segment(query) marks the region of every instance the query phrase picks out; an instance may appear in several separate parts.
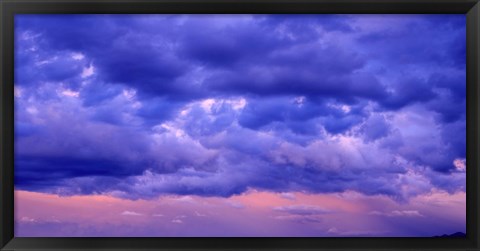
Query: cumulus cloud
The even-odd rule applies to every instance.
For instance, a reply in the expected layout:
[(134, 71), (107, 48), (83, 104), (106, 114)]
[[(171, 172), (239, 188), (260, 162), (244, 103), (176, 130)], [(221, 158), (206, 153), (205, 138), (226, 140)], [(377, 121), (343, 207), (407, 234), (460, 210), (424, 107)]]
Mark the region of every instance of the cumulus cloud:
[[(401, 201), (438, 189), (453, 193), (465, 189), (466, 150), (465, 133), (465, 17), (461, 15), (443, 15), (434, 22), (424, 15), (403, 16), (307, 15), (242, 15), (235, 18), (214, 15), (186, 16), (169, 15), (149, 16), (108, 15), (94, 16), (19, 15), (16, 20), (15, 110), (15, 184), (20, 189), (68, 195), (83, 194), (106, 194), (129, 199), (151, 199), (164, 194), (230, 197), (254, 189), (283, 193), (284, 198), (294, 200), (289, 192), (325, 193), (355, 191), (369, 195), (386, 195)], [(282, 208), (286, 212), (308, 212), (306, 208)]]

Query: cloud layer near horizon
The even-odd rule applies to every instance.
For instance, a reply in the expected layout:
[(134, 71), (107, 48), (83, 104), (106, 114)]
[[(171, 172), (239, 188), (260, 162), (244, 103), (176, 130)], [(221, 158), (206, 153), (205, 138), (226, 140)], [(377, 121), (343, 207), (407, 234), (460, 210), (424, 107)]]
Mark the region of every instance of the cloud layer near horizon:
[(15, 206), (16, 225), (15, 237), (121, 237), (125, 236), (134, 237), (196, 237), (224, 237), (228, 236), (245, 237), (370, 237), (430, 237), (458, 231), (465, 232), (465, 193), (459, 192), (454, 194), (438, 191), (412, 198), (409, 204), (399, 203), (383, 195), (366, 196), (353, 191), (331, 194), (275, 193), (250, 190), (248, 192), (228, 198), (192, 196), (161, 196), (152, 200), (133, 200), (120, 199), (102, 195), (80, 195), (65, 197), (34, 192), (18, 191), (14, 194), (18, 200)]
[(105, 195), (131, 199), (153, 199), (162, 195), (187, 195), (228, 197), (241, 194), (250, 189), (274, 192), (337, 193), (354, 191), (367, 195), (384, 195), (404, 202), (415, 196), (439, 190), (451, 193), (465, 191), (465, 15), (212, 15), (17, 15), (16, 20), (15, 53), (15, 183), (17, 189), (66, 195)]

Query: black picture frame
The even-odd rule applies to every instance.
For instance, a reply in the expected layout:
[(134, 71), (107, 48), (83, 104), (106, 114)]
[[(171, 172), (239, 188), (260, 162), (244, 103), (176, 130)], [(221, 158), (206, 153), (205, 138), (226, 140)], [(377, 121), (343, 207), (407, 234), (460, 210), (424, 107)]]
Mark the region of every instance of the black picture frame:
[[(480, 250), (479, 212), (480, 194), (478, 183), (480, 179), (478, 168), (479, 139), (478, 126), (480, 99), (479, 87), (480, 5), (477, 0), (0, 0), (1, 26), (1, 65), (0, 69), (1, 83), (0, 161), (1, 165), (0, 178), (0, 250), (168, 250), (264, 250), (350, 250), (354, 249), (375, 250)], [(467, 15), (467, 149), (467, 236), (463, 238), (392, 238), (388, 237), (370, 238), (352, 238), (348, 237), (334, 238), (157, 238), (14, 238), (14, 168), (13, 162), (14, 128), (13, 124), (14, 106), (14, 93), (13, 89), (14, 73), (14, 14), (38, 13), (72, 14), (76, 13), (95, 14), (158, 13), (226, 13), (230, 14), (243, 13), (345, 13), (422, 14), (453, 13)]]

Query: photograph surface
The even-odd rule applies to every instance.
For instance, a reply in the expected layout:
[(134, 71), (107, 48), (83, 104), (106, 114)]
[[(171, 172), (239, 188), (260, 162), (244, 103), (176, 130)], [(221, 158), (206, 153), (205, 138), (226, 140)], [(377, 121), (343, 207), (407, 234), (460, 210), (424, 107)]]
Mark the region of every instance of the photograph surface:
[(14, 174), (15, 178), (15, 237), (317, 237), (434, 237), (465, 236), (466, 230), (466, 15), (298, 15), (74, 15), (20, 14), (15, 16), (15, 122)]

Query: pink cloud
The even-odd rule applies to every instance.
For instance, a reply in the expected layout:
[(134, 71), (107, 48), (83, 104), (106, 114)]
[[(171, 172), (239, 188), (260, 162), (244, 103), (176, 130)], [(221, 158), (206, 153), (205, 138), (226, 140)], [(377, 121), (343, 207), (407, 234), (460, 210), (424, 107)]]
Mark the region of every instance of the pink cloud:
[[(228, 198), (191, 196), (163, 196), (153, 200), (130, 200), (111, 197), (104, 195), (60, 197), (56, 195), (22, 191), (15, 191), (16, 236), (430, 236), (465, 231), (465, 193), (450, 194), (440, 191), (433, 191), (429, 194), (415, 197), (408, 202), (397, 202), (385, 196), (369, 196), (354, 192), (323, 194), (292, 193), (287, 198), (284, 194), (251, 190), (246, 193)], [(414, 226), (417, 232), (412, 233), (410, 227)]]

